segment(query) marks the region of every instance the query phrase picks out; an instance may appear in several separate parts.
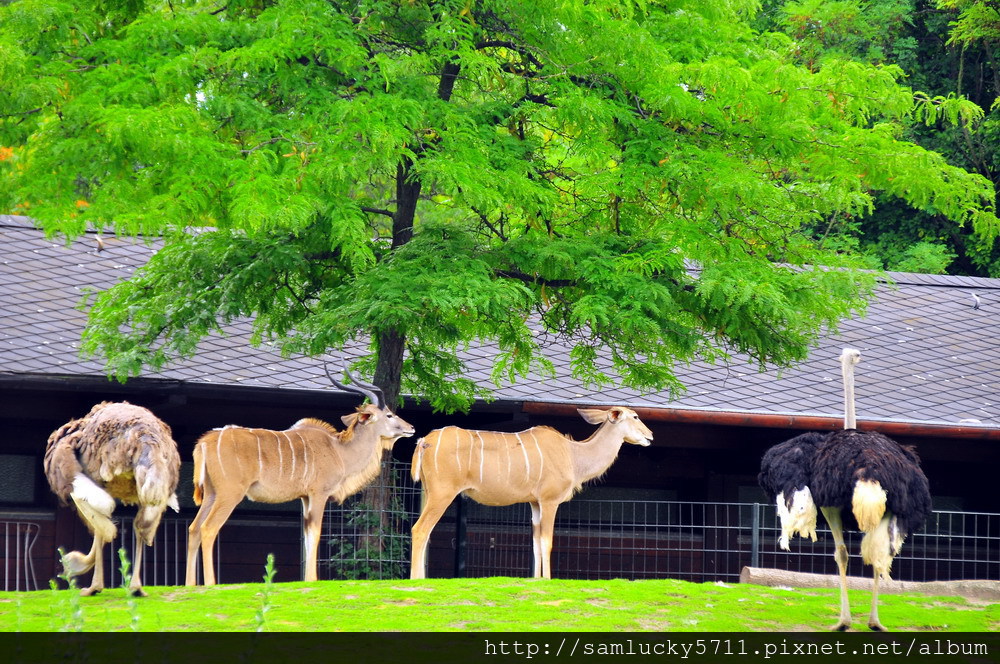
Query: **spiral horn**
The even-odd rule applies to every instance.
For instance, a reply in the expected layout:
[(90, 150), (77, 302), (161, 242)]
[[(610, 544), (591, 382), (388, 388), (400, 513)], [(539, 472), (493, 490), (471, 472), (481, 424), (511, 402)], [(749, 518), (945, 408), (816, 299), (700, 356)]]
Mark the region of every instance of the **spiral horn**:
[(342, 390), (362, 395), (366, 397), (380, 409), (385, 409), (384, 396), (381, 389), (374, 385), (365, 383), (352, 374), (345, 362), (344, 367), (344, 372), (351, 381), (351, 385), (345, 384), (335, 378), (329, 368), (329, 364), (324, 365), (325, 370), (329, 378), (334, 385)]

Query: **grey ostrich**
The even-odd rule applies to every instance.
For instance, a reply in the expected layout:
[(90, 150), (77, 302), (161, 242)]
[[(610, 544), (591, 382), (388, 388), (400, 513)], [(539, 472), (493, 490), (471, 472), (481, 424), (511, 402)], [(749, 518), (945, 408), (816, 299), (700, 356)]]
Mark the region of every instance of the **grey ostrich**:
[(179, 512), (175, 490), (179, 479), (180, 458), (169, 427), (147, 409), (124, 402), (103, 402), (94, 406), (86, 416), (69, 422), (53, 432), (49, 438), (44, 460), (44, 469), (51, 488), (65, 505), (71, 498), (80, 516), (94, 537), (92, 548), (88, 554), (74, 551), (63, 556), (64, 572), (69, 579), (94, 569), (91, 585), (80, 592), (86, 597), (104, 589), (103, 546), (115, 538), (116, 528), (111, 519), (116, 499), (125, 504), (138, 504), (134, 523), (135, 551), (134, 569), (129, 589), (131, 595), (146, 596), (140, 584), (143, 544), (151, 546), (163, 512), (168, 506)]
[[(759, 480), (766, 493), (778, 498), (783, 535), (782, 546), (787, 549), (787, 536), (796, 532), (804, 536), (815, 531), (815, 505), (819, 506), (833, 536), (840, 579), (840, 617), (833, 629), (841, 631), (850, 628), (851, 618), (847, 592), (847, 573), (848, 554), (843, 535), (844, 526), (862, 531), (861, 553), (864, 563), (873, 566), (873, 590), (868, 627), (874, 630), (885, 631), (878, 617), (879, 581), (888, 579), (893, 558), (899, 553), (906, 536), (920, 527), (932, 509), (928, 482), (919, 464), (919, 458), (912, 447), (902, 446), (878, 432), (861, 432), (856, 429), (854, 386), (854, 368), (862, 356), (857, 349), (845, 348), (840, 357), (844, 382), (845, 429), (828, 434), (804, 434), (810, 437), (793, 444), (797, 438), (775, 446), (764, 455)], [(788, 497), (788, 492), (799, 499), (799, 511), (792, 510), (796, 502)], [(782, 498), (788, 503), (782, 515)]]

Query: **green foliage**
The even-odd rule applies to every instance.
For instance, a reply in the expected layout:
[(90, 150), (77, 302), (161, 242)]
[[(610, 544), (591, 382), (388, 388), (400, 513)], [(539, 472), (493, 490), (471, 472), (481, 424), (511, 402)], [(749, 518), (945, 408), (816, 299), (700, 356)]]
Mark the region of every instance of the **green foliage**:
[(122, 588), (125, 590), (128, 597), (127, 601), (130, 617), (129, 629), (134, 632), (138, 631), (140, 618), (137, 599), (129, 590), (132, 578), (131, 571), (131, 564), (125, 548), (122, 547), (117, 550), (120, 564), (119, 569), (122, 579)]
[[(792, 27), (806, 9), (848, 27), (822, 58), (805, 58), (788, 36), (753, 29), (758, 2), (574, 3), (484, 0), (207, 2), (86, 3), (81, 0), (23, 0), (0, 8), (0, 119), (0, 210), (30, 214), (51, 234), (76, 235), (89, 225), (163, 238), (164, 249), (130, 280), (92, 298), (84, 351), (108, 357), (110, 372), (123, 379), (192, 353), (200, 339), (239, 317), (253, 319), (255, 342), (314, 356), (363, 338), (371, 345), (365, 369), (401, 362), (401, 390), (422, 395), (439, 410), (463, 409), (489, 392), (469, 380), (456, 352), (474, 341), (495, 347), (497, 382), (550, 371), (544, 345), (553, 338), (573, 344), (573, 373), (594, 384), (616, 379), (633, 388), (679, 390), (673, 363), (745, 352), (757, 363), (785, 365), (802, 359), (816, 337), (865, 305), (876, 277), (856, 270), (866, 263), (815, 241), (818, 227), (868, 213), (879, 194), (934, 213), (991, 243), (998, 229), (992, 184), (901, 138), (906, 127), (948, 116), (971, 124), (976, 110), (961, 98), (936, 91), (916, 97), (896, 65), (872, 66), (903, 50), (907, 2), (797, 2), (784, 13)], [(859, 10), (876, 6), (890, 31)], [(402, 338), (397, 352), (386, 341)]]
[[(978, 173), (995, 182), (997, 145), (991, 109), (998, 91), (991, 45), (996, 22), (989, 18), (990, 4), (971, 0), (914, 1), (910, 0), (804, 0), (769, 3), (758, 24), (769, 29), (780, 29), (795, 39), (793, 51), (800, 62), (814, 70), (845, 60), (899, 66), (916, 90), (912, 102), (912, 114), (887, 129), (924, 147), (940, 152), (947, 162)], [(1000, 263), (1000, 242), (977, 233), (971, 225), (954, 227), (933, 203), (904, 205), (897, 199), (880, 195), (861, 225), (849, 222), (858, 215), (831, 215), (813, 228), (826, 247), (863, 246), (876, 265), (989, 276), (1000, 274), (993, 266)], [(912, 246), (913, 256), (903, 259), (896, 245)]]
[(275, 589), (273, 580), (277, 570), (274, 563), (275, 559), (273, 554), (269, 553), (266, 560), (265, 569), (265, 573), (263, 576), (263, 587), (260, 594), (261, 598), (260, 603), (260, 607), (254, 616), (256, 628), (256, 632), (264, 632), (267, 628), (267, 617), (272, 608), (272, 599)]
[(347, 527), (354, 530), (355, 536), (336, 536), (329, 541), (332, 554), (328, 561), (332, 574), (332, 578), (356, 580), (363, 579), (399, 579), (408, 574), (408, 563), (410, 552), (408, 530), (405, 526), (404, 517), (408, 516), (404, 512), (396, 494), (390, 497), (387, 519), (381, 518), (381, 513), (366, 503), (356, 503), (343, 517)]
[(1000, 11), (994, 2), (987, 0), (937, 0), (937, 5), (941, 8), (958, 12), (958, 17), (950, 24), (952, 29), (949, 43), (959, 44), (965, 47), (977, 42), (984, 42), (995, 45), (1000, 39)]
[(796, 40), (796, 55), (809, 66), (816, 67), (822, 62), (839, 58), (855, 59), (876, 64), (889, 62), (901, 64), (907, 60), (906, 54), (912, 47), (908, 35), (915, 4), (913, 0), (794, 0), (783, 4), (781, 24), (784, 30)]

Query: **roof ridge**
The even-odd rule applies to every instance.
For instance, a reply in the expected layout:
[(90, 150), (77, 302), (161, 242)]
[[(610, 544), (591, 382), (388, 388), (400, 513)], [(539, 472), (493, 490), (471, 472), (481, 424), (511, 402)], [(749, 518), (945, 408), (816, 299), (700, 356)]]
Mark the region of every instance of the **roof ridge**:
[(889, 282), (897, 284), (944, 288), (990, 289), (1000, 289), (1000, 278), (971, 276), (967, 275), (950, 275), (886, 271)]

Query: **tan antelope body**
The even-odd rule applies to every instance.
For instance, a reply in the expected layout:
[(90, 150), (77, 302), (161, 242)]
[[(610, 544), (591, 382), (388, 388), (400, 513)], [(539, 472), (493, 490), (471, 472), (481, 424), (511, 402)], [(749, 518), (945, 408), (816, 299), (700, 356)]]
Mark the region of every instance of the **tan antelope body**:
[(305, 581), (317, 580), (317, 554), (323, 513), (328, 499), (333, 498), (339, 503), (362, 488), (378, 474), (383, 451), (389, 449), (398, 438), (413, 435), (413, 427), (384, 407), (369, 404), (342, 418), (347, 430), (338, 432), (326, 422), (309, 418), (298, 421), (289, 430), (277, 431), (230, 426), (208, 432), (199, 439), (194, 450), (195, 502), (202, 506), (189, 529), (186, 585), (196, 585), (198, 552), (200, 546), (205, 585), (215, 585), (213, 546), (221, 527), (244, 496), (258, 502), (275, 503), (301, 498), (304, 518)]
[(615, 460), (623, 442), (647, 446), (653, 435), (632, 410), (618, 406), (609, 410), (583, 409), (577, 411), (591, 424), (601, 425), (588, 440), (576, 441), (549, 427), (536, 427), (516, 433), (469, 430), (453, 427), (435, 430), (417, 442), (411, 468), (413, 479), (424, 484), (425, 501), (421, 516), (412, 528), (411, 579), (425, 578), (427, 544), (432, 530), (455, 496), (461, 493), (482, 504), (499, 506), (525, 502), (531, 505), (535, 577), (551, 578), (550, 562), (555, 515), (559, 505), (569, 500), (585, 482), (603, 474)]

